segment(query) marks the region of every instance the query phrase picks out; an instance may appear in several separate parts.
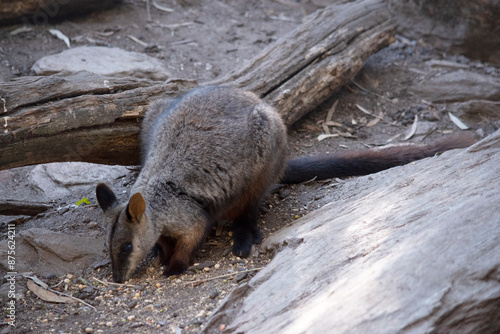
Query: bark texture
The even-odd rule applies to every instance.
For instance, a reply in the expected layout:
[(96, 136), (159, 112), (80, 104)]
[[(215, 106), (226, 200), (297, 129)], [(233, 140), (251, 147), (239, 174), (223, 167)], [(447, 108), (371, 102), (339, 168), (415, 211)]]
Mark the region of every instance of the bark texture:
[(336, 200), (269, 237), (261, 247), (279, 250), (272, 261), (252, 279), (229, 294), (214, 312), (202, 333), (219, 333), (222, 325), (225, 333), (453, 333), (500, 333), (500, 223), (499, 193), (497, 186), (500, 179), (500, 130), (466, 150), (445, 152), (441, 155), (375, 174), (350, 180), (336, 187), (334, 196)]
[(108, 7), (113, 4), (114, 0), (2, 0), (0, 7), (0, 24), (19, 23), (17, 22), (40, 24), (45, 24), (54, 19), (74, 13), (79, 14)]

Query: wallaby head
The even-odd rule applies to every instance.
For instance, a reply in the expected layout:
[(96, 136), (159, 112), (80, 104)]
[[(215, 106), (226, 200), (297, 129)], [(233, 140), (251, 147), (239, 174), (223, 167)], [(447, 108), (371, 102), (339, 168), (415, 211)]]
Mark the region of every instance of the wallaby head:
[(96, 196), (99, 204), (106, 216), (107, 230), (107, 246), (112, 264), (113, 280), (120, 283), (126, 281), (134, 270), (150, 249), (152, 245), (145, 245), (146, 236), (148, 227), (146, 213), (146, 203), (141, 193), (136, 193), (130, 197), (129, 202), (120, 204), (112, 190), (107, 185), (100, 183), (96, 189)]

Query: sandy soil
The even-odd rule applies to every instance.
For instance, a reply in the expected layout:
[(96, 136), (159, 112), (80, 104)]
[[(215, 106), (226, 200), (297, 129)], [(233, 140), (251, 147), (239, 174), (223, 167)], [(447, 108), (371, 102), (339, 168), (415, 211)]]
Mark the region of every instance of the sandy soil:
[[(0, 81), (7, 81), (16, 76), (32, 75), (29, 68), (40, 57), (62, 51), (67, 47), (47, 31), (54, 26), (71, 38), (73, 45), (105, 45), (146, 53), (162, 60), (174, 76), (197, 79), (201, 83), (218, 77), (255, 55), (261, 49), (301, 23), (305, 16), (329, 1), (236, 1), (183, 1), (183, 5), (176, 1), (157, 1), (163, 6), (172, 8), (174, 12), (165, 12), (152, 8), (149, 23), (144, 1), (127, 1), (111, 9), (84, 16), (65, 19), (50, 26), (33, 26), (31, 31), (16, 35), (9, 33), (20, 26), (0, 27)], [(258, 248), (249, 259), (240, 259), (230, 254), (231, 240), (229, 226), (225, 226), (218, 236), (214, 230), (196, 259), (196, 263), (185, 275), (164, 278), (153, 255), (145, 261), (131, 280), (125, 285), (102, 283), (111, 281), (111, 269), (108, 263), (95, 269), (89, 268), (77, 273), (68, 272), (66, 276), (39, 277), (56, 290), (71, 294), (87, 303), (47, 303), (26, 289), (26, 279), (19, 278), (18, 327), (10, 330), (0, 319), (1, 333), (194, 333), (201, 329), (220, 301), (238, 285), (250, 279), (272, 259), (272, 255)], [(480, 68), (479, 63), (460, 56), (444, 54), (423, 43), (399, 37), (393, 45), (372, 56), (354, 81), (290, 129), (290, 145), (294, 154), (299, 155), (379, 146), (402, 141), (416, 114), (435, 125), (432, 133), (411, 140), (428, 142), (447, 134), (459, 131), (442, 110), (408, 93), (408, 88), (414, 85), (420, 74), (430, 71), (425, 62), (431, 59), (444, 59)], [(265, 237), (284, 227), (336, 197), (342, 197), (342, 184), (350, 180), (330, 180), (276, 188), (262, 205), (260, 223)], [(103, 217), (99, 207), (89, 206), (61, 211), (53, 210), (26, 220), (18, 226), (19, 231), (36, 226), (77, 233), (105, 234), (101, 224)], [(30, 166), (0, 173), (1, 188), (9, 197), (37, 199), (38, 193), (26, 185)], [(331, 133), (341, 135), (318, 141), (317, 137), (324, 132), (323, 123), (335, 101), (339, 101), (332, 118), (342, 126), (328, 128)], [(121, 195), (130, 188), (135, 176), (131, 175), (114, 182), (113, 186)], [(382, 119), (375, 124), (372, 117), (362, 112), (357, 104), (376, 114), (382, 113)], [(8, 217), (2, 217), (1, 232), (5, 236)], [(149, 46), (145, 47), (130, 39), (129, 34), (143, 41)], [(62, 206), (72, 203), (72, 199), (63, 200), (57, 205)], [(497, 129), (492, 126), (483, 130), (487, 133)], [(73, 194), (79, 199), (88, 194)], [(89, 226), (90, 221), (100, 223)]]

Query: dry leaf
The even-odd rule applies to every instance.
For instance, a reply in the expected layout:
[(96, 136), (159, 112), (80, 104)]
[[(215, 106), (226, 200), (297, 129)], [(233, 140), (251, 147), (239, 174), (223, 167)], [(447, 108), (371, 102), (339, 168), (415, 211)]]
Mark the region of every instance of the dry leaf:
[(327, 138), (333, 137), (337, 137), (340, 135), (338, 134), (322, 134), (320, 135), (319, 135), (317, 139), (319, 140), (317, 141), (321, 141)]
[(415, 118), (409, 133), (405, 136), (404, 140), (408, 140), (409, 139), (416, 133), (418, 125), (418, 115), (415, 115)]
[(340, 123), (333, 121), (329, 121), (324, 123), (329, 126), (338, 127), (342, 128), (345, 127), (342, 123)]
[(152, 4), (154, 7), (161, 11), (168, 12), (174, 12), (174, 9), (167, 7), (162, 6), (153, 1)]
[(370, 121), (366, 126), (366, 127), (370, 127), (375, 125), (381, 120), (383, 116), (383, 112), (381, 111), (378, 116), (374, 115), (372, 116), (376, 117)]
[(54, 36), (63, 41), (64, 41), (68, 48), (70, 48), (70, 41), (68, 37), (59, 30), (55, 29), (49, 29), (49, 32)]
[(465, 124), (457, 117), (450, 112), (448, 112), (448, 114), (452, 122), (460, 128), (460, 129), (465, 130), (469, 129), (469, 127)]
[(338, 104), (339, 100), (337, 99), (329, 110), (327, 116), (326, 121), (327, 123), (331, 121), (332, 119), (333, 114), (335, 111)]
[(16, 35), (22, 33), (29, 32), (33, 30), (31, 27), (26, 26), (22, 26), (22, 27), (16, 29), (10, 32), (10, 35)]
[(373, 115), (373, 113), (367, 110), (367, 109), (363, 107), (358, 104), (356, 104), (357, 108), (363, 112), (364, 113), (369, 115)]
[(51, 291), (45, 289), (34, 282), (33, 280), (29, 279), (27, 283), (28, 288), (37, 296), (41, 299), (48, 302), (59, 303), (75, 303), (76, 301), (75, 299), (63, 296), (58, 295), (55, 293)]

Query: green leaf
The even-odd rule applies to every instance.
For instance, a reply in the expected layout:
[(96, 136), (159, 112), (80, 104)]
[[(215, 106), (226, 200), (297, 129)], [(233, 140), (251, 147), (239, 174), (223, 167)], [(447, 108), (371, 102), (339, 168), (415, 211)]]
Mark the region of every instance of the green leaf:
[(85, 197), (84, 198), (80, 200), (77, 202), (76, 203), (77, 206), (80, 206), (82, 204), (91, 204), (91, 202), (87, 199), (89, 198)]

